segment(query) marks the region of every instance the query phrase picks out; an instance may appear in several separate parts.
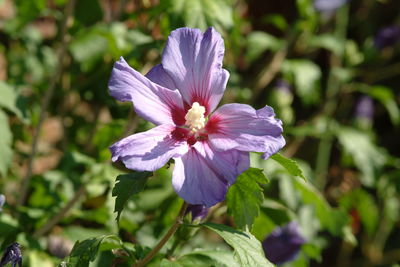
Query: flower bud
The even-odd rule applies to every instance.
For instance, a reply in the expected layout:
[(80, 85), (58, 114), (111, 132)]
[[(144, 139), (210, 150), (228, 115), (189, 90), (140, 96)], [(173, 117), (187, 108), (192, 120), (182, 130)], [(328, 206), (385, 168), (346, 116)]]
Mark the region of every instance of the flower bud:
[(196, 221), (196, 220), (200, 221), (205, 219), (208, 214), (209, 209), (206, 206), (202, 205), (193, 205), (189, 204), (187, 210), (186, 209), (186, 214), (192, 213), (191, 214), (192, 218), (192, 221)]
[(358, 119), (365, 119), (369, 121), (373, 120), (374, 108), (373, 100), (368, 96), (363, 96), (359, 98), (356, 105), (355, 113), (355, 117)]
[(301, 235), (298, 228), (298, 224), (295, 222), (291, 222), (283, 227), (278, 227), (269, 235), (265, 239), (262, 244), (266, 257), (270, 261), (275, 264), (281, 264), (290, 261), (294, 259), (298, 253), (301, 247), (305, 242), (305, 239)]
[(393, 26), (386, 27), (380, 30), (376, 35), (374, 41), (374, 46), (378, 49), (380, 50), (386, 47), (392, 46), (396, 44), (396, 43), (400, 41), (400, 26), (397, 25)]
[(0, 266), (4, 266), (8, 263), (12, 263), (12, 267), (14, 267), (18, 264), (19, 267), (22, 267), (22, 254), (20, 249), (20, 245), (16, 242), (13, 243), (7, 247), (0, 262)]

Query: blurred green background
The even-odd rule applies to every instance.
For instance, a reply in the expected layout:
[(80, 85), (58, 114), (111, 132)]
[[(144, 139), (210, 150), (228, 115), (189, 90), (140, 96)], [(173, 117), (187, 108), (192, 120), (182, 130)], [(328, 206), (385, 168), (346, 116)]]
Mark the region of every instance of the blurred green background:
[[(372, 0), (330, 1), (344, 3), (328, 10), (311, 0), (247, 0), (0, 0), (0, 192), (6, 196), (6, 202), (0, 215), (0, 242), (2, 250), (13, 241), (19, 242), (23, 247), (24, 266), (57, 266), (69, 253), (75, 241), (95, 236), (115, 234), (127, 245), (138, 242), (143, 248), (152, 247), (174, 220), (181, 203), (171, 187), (171, 168), (162, 168), (148, 182), (145, 191), (130, 199), (117, 226), (112, 191), (116, 176), (124, 171), (121, 164), (111, 164), (108, 146), (125, 136), (148, 129), (153, 126), (136, 116), (130, 104), (119, 103), (108, 95), (107, 82), (114, 62), (122, 55), (133, 68), (145, 73), (158, 63), (167, 37), (172, 30), (183, 26), (205, 29), (212, 25), (223, 35), (226, 49), (224, 65), (231, 75), (222, 103), (245, 102), (259, 109), (266, 104), (272, 106), (284, 123), (284, 133), (287, 143), (281, 154), (299, 161), (308, 182), (292, 177), (272, 160), (262, 161), (254, 154), (252, 165), (263, 169), (270, 182), (264, 188), (265, 198), (251, 232), (261, 241), (277, 226), (293, 220), (299, 222), (302, 234), (307, 240), (296, 260), (286, 264), (290, 266), (394, 266), (400, 259), (400, 111), (400, 0)], [(221, 239), (206, 231), (202, 231), (182, 247), (182, 251), (223, 246)], [(215, 207), (208, 221), (234, 225), (232, 218), (226, 214), (226, 205)], [(119, 263), (110, 249), (99, 253), (92, 266), (109, 266)]]

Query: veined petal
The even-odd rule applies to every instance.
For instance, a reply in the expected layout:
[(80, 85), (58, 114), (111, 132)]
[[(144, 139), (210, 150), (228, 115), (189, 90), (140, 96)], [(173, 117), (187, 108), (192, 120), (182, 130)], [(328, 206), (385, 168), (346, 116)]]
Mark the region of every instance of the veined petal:
[(167, 125), (161, 125), (144, 132), (138, 133), (125, 138), (111, 146), (110, 149), (113, 161), (121, 160), (128, 169), (139, 171), (153, 171), (158, 169), (165, 165), (170, 158), (179, 156), (185, 154), (188, 150), (188, 146), (185, 140), (175, 134), (176, 130), (175, 126)]
[(174, 90), (178, 88), (177, 87), (172, 79), (164, 69), (162, 65), (163, 64), (159, 64), (155, 66), (146, 74), (146, 77), (152, 81), (153, 82), (166, 88)]
[(249, 154), (234, 150), (225, 152), (219, 152), (212, 149), (207, 142), (198, 142), (192, 146), (186, 154), (178, 158), (175, 158), (175, 164), (172, 183), (174, 188), (178, 195), (182, 197), (187, 202), (191, 204), (198, 204), (210, 207), (223, 200), (224, 200), (228, 187), (235, 182), (238, 175), (249, 167)]
[(243, 104), (228, 104), (219, 108), (210, 118), (206, 126), (207, 131), (209, 134), (209, 139), (212, 145), (216, 148), (223, 151), (234, 149), (245, 151), (264, 152), (263, 158), (266, 158), (279, 151), (285, 145), (285, 141), (282, 135), (282, 124), (280, 120), (276, 119), (272, 108), (267, 106), (257, 111), (250, 106)]
[(222, 63), (224, 52), (224, 43), (219, 33), (210, 26), (204, 34), (198, 29), (181, 28), (171, 32), (162, 56), (162, 66), (172, 79), (180, 92), (183, 98), (190, 107), (193, 102), (197, 102), (206, 107), (206, 114), (211, 113), (215, 108), (219, 102), (225, 89), (229, 74), (227, 71), (222, 69)]
[(125, 101), (129, 101), (133, 102), (136, 113), (143, 117), (145, 119), (157, 125), (162, 124), (171, 124), (180, 125), (184, 124), (184, 117), (185, 113), (182, 98), (178, 90), (171, 90), (154, 83), (144, 76), (130, 67), (125, 60), (121, 57), (119, 61), (115, 63), (109, 82), (109, 90), (111, 95), (118, 100), (125, 102)]

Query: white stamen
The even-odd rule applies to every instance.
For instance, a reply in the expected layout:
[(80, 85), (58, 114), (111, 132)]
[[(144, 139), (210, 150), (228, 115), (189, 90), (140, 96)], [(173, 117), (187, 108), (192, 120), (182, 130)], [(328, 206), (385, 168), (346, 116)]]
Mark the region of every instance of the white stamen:
[(199, 130), (203, 129), (205, 125), (205, 119), (204, 115), (205, 111), (205, 107), (201, 106), (198, 102), (194, 102), (192, 105), (191, 109), (189, 109), (185, 117), (186, 121), (186, 125), (190, 128), (192, 132), (196, 132)]

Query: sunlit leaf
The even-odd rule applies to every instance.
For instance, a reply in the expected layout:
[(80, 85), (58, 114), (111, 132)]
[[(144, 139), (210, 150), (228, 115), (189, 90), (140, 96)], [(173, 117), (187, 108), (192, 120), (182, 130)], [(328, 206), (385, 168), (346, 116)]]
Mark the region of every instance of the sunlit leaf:
[(371, 186), (375, 184), (375, 171), (379, 168), (383, 166), (386, 160), (386, 156), (385, 152), (381, 149), (374, 145), (373, 141), (370, 136), (366, 133), (352, 128), (346, 127), (339, 128), (337, 133), (340, 144), (344, 147), (345, 151), (351, 155), (354, 161), (354, 164), (361, 170), (362, 174), (360, 177), (361, 181), (367, 186)]
[(283, 65), (283, 72), (293, 76), (296, 87), (297, 92), (300, 97), (305, 104), (309, 104), (314, 103), (319, 99), (320, 95), (319, 86), (318, 81), (319, 83), (322, 74), (319, 66), (311, 61), (303, 59), (290, 59), (285, 61)]
[(248, 55), (249, 60), (252, 61), (258, 58), (261, 54), (267, 50), (276, 51), (286, 44), (281, 40), (267, 33), (254, 31), (249, 34), (247, 38), (248, 46), (247, 57)]
[(82, 241), (77, 241), (74, 246), (71, 252), (69, 257), (66, 262), (66, 266), (71, 267), (80, 267), (89, 266), (89, 263), (94, 261), (98, 255), (100, 251), (103, 251), (115, 249), (119, 249), (123, 248), (122, 241), (117, 236), (111, 235), (103, 236), (90, 238)]
[(298, 192), (300, 193), (302, 202), (313, 206), (316, 214), (321, 223), (323, 228), (327, 229), (328, 231), (334, 235), (340, 236), (344, 234), (344, 228), (347, 224), (348, 220), (348, 216), (343, 210), (337, 209), (332, 208), (329, 204), (317, 189), (310, 184), (312, 183), (306, 183), (301, 180), (291, 180), (293, 181)]
[(1, 110), (0, 111), (0, 149), (1, 153), (0, 162), (0, 174), (1, 176), (5, 176), (10, 165), (12, 161), (12, 159), (13, 151), (11, 146), (12, 144), (12, 133), (10, 129), (7, 115)]
[(0, 107), (4, 108), (14, 113), (21, 118), (22, 114), (20, 110), (17, 106), (17, 94), (14, 88), (4, 82), (0, 81)]
[(391, 120), (393, 124), (398, 125), (400, 122), (400, 111), (399, 107), (396, 102), (393, 94), (393, 90), (387, 87), (383, 86), (373, 86), (365, 93), (367, 93), (372, 97), (381, 102), (387, 110), (389, 114)]
[(160, 266), (165, 267), (169, 267), (169, 266), (173, 267), (178, 266), (176, 267), (195, 266), (205, 266), (228, 267), (233, 267), (240, 266), (235, 260), (231, 251), (215, 250), (200, 250), (192, 252), (185, 254), (174, 260), (169, 260), (165, 259), (162, 261)]
[(152, 172), (134, 172), (134, 173), (119, 175), (117, 178), (115, 186), (112, 192), (112, 196), (116, 197), (115, 208), (115, 212), (117, 212), (117, 216), (116, 220), (118, 221), (125, 204), (129, 198), (143, 190), (148, 178), (151, 176)]
[(297, 163), (297, 162), (291, 159), (287, 158), (282, 155), (278, 153), (270, 157), (270, 158), (275, 160), (276, 161), (287, 170), (290, 174), (294, 176), (298, 176), (302, 178), (306, 181), (306, 179), (303, 173), (303, 172)]
[(220, 235), (234, 250), (234, 254), (237, 261), (239, 262), (240, 266), (252, 266), (256, 267), (267, 266), (275, 266), (269, 262), (266, 258), (260, 242), (249, 232), (244, 232), (236, 230), (227, 226), (218, 224), (211, 223), (207, 223), (202, 225), (204, 226)]
[(268, 182), (266, 178), (261, 169), (250, 168), (240, 175), (237, 179), (235, 183), (230, 188), (226, 197), (227, 201), (228, 209), (228, 213), (230, 213), (234, 219), (236, 226), (242, 229), (251, 229), (254, 219), (258, 216), (259, 212), (259, 207), (263, 200), (263, 190), (258, 183), (264, 184)]

